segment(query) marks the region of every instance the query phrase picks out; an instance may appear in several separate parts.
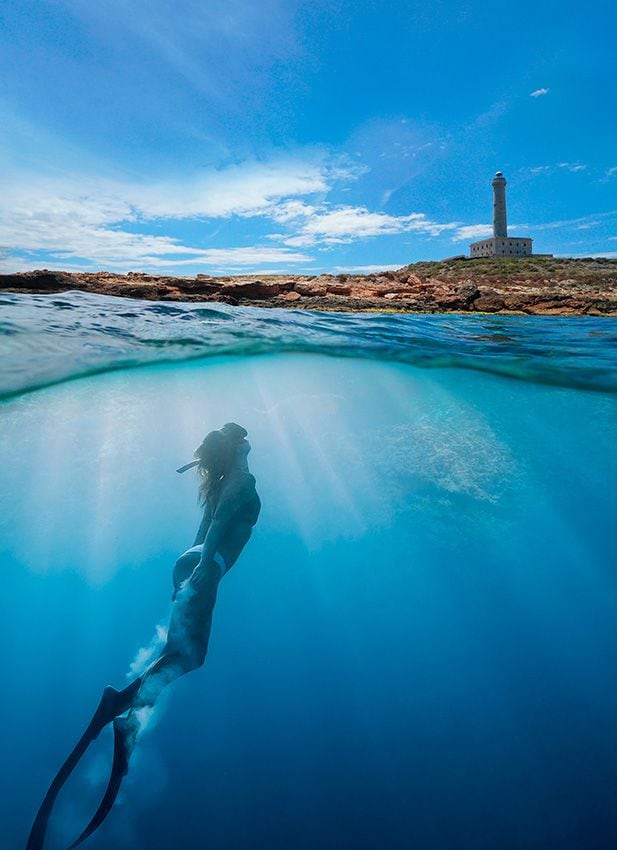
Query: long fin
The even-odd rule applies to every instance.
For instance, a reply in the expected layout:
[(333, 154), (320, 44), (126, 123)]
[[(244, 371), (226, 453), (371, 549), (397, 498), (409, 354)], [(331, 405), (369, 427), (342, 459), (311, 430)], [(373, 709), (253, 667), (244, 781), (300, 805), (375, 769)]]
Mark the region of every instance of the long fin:
[(47, 827), (53, 807), (62, 788), (78, 764), (90, 745), (98, 736), (104, 727), (118, 715), (127, 709), (127, 700), (132, 700), (134, 695), (132, 690), (126, 689), (121, 692), (110, 686), (106, 686), (103, 691), (99, 704), (87, 728), (55, 776), (34, 819), (25, 850), (42, 850), (44, 844)]
[(135, 745), (136, 733), (134, 728), (127, 718), (116, 718), (113, 723), (114, 731), (114, 755), (112, 768), (108, 784), (103, 798), (93, 818), (77, 839), (70, 846), (67, 850), (73, 850), (81, 844), (98, 829), (110, 813), (118, 794), (124, 777), (128, 773), (129, 760)]

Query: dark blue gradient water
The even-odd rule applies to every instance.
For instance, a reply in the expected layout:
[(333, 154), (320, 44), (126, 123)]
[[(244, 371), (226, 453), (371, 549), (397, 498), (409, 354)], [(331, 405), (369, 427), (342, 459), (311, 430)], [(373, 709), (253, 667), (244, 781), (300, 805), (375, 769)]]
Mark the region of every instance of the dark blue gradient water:
[[(200, 517), (193, 474), (176, 475), (207, 431), (233, 419), (247, 427), (263, 510), (251, 542), (220, 588), (207, 665), (174, 684), (140, 743), (120, 800), (104, 827), (85, 845), (100, 850), (384, 848), (434, 850), (610, 848), (617, 842), (617, 564), (615, 538), (617, 461), (616, 326), (611, 320), (464, 316), (321, 315), (194, 305), (150, 305), (69, 293), (62, 296), (2, 296), (0, 552), (3, 582), (0, 634), (3, 649), (1, 846), (23, 848), (32, 818), (53, 774), (87, 723), (105, 683), (122, 685), (169, 615), (172, 564), (192, 542)], [(110, 763), (111, 735), (103, 734), (61, 795), (49, 833), (49, 850), (67, 847), (96, 809)]]

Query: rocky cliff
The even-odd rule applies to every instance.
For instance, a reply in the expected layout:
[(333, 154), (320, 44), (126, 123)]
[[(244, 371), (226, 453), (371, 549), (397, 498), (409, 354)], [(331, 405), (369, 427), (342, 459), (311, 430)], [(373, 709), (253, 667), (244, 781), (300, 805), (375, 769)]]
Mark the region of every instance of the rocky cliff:
[(194, 277), (159, 276), (134, 272), (124, 275), (107, 272), (86, 273), (42, 270), (0, 275), (0, 290), (33, 293), (79, 290), (108, 295), (152, 300), (211, 301), (240, 305), (271, 306), (319, 310), (427, 312), (474, 312), (570, 315), (617, 315), (617, 259), (564, 259), (530, 257), (517, 259), (456, 259), (438, 262), (415, 263), (398, 270), (366, 275), (348, 274), (309, 276), (295, 275), (216, 277), (201, 275)]

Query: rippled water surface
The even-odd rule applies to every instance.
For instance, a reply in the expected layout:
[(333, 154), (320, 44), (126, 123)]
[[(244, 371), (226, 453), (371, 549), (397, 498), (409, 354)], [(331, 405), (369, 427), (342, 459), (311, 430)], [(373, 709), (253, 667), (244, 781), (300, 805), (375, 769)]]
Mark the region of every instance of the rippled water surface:
[(0, 294), (0, 392), (7, 395), (84, 374), (133, 365), (227, 354), (250, 355), (259, 353), (304, 352), (397, 361), (428, 367), (453, 366), (481, 370), (545, 383), (615, 390), (617, 386), (617, 329), (612, 318), (513, 317), (478, 315), (428, 315), (325, 313), (257, 308), (239, 308), (221, 305), (151, 303), (74, 292), (61, 295), (22, 295)]
[[(59, 296), (0, 296), (0, 471), (1, 644), (4, 649), (0, 731), (4, 778), (0, 801), (1, 849), (23, 848), (32, 818), (51, 777), (85, 726), (106, 683), (123, 685), (133, 665), (155, 647), (170, 614), (171, 566), (192, 542), (200, 517), (194, 474), (176, 475), (207, 431), (231, 420), (246, 426), (253, 449), (248, 458), (264, 505), (253, 538), (220, 586), (207, 665), (176, 683), (140, 743), (119, 802), (102, 829), (85, 846), (97, 850), (290, 850), (541, 850), (607, 850), (617, 843), (617, 559), (614, 530), (617, 513), (617, 325), (613, 319), (329, 314), (207, 305), (157, 304), (69, 293)], [(63, 793), (50, 826), (48, 850), (66, 848), (92, 815), (106, 781), (112, 741), (103, 733)]]

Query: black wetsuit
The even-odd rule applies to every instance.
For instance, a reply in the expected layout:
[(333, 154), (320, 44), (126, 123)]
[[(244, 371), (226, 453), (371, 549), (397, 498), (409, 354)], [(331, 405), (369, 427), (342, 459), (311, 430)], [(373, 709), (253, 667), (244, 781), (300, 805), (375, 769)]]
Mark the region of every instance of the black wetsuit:
[(251, 535), (252, 530), (258, 519), (262, 503), (256, 491), (256, 478), (248, 471), (246, 456), (250, 447), (247, 442), (247, 447), (241, 446), (243, 457), (225, 477), (217, 495), (206, 503), (202, 519), (192, 547), (177, 560), (173, 572), (174, 595), (178, 592), (184, 581), (190, 577), (201, 556), (201, 552), (195, 548), (202, 546), (211, 527), (214, 523), (223, 525), (220, 543), (217, 550), (224, 560), (226, 572), (234, 565)]
[[(193, 546), (176, 561), (173, 573), (173, 598), (175, 602), (171, 617), (166, 645), (163, 651), (164, 657), (181, 659), (181, 666), (187, 671), (203, 664), (208, 646), (213, 608), (220, 579), (235, 563), (249, 539), (260, 512), (261, 502), (256, 490), (255, 477), (249, 472), (246, 457), (251, 448), (247, 440), (243, 440), (238, 448), (236, 462), (224, 478), (218, 492), (206, 503), (203, 516)], [(209, 534), (215, 528), (217, 534), (216, 561), (202, 566), (206, 573), (196, 589), (187, 581), (201, 561), (203, 547)]]

